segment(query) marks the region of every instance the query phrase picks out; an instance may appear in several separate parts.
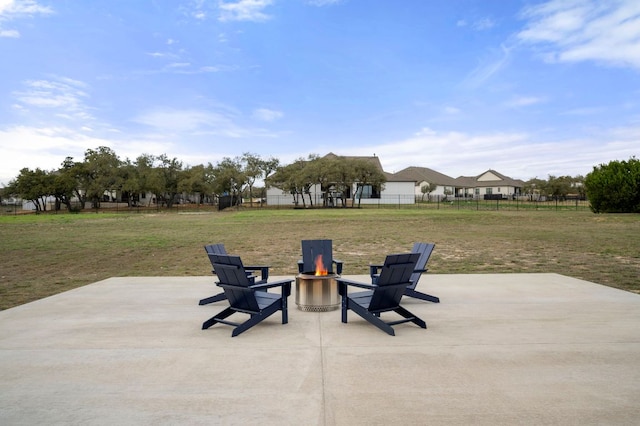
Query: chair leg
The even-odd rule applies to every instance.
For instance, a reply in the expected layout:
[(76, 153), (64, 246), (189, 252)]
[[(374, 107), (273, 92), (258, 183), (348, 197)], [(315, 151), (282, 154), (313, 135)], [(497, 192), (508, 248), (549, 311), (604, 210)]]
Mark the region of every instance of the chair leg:
[(276, 312), (279, 308), (278, 304), (275, 303), (263, 310), (258, 314), (251, 314), (250, 318), (246, 321), (235, 328), (232, 333), (232, 338), (240, 334), (261, 322)]
[(233, 314), (235, 311), (230, 308), (226, 308), (226, 309), (222, 311), (218, 314), (203, 323), (202, 328), (202, 330), (207, 329), (216, 323), (220, 321), (218, 320), (223, 320)]
[(206, 298), (202, 299), (199, 301), (199, 305), (204, 305), (217, 302), (219, 301), (226, 300), (226, 296), (224, 292), (223, 292), (216, 295)]
[(281, 305), (282, 317), (282, 324), (287, 324), (288, 322), (288, 308), (287, 297), (282, 296), (282, 301)]
[(234, 329), (232, 333), (232, 337), (234, 337), (238, 335), (252, 327), (260, 322), (264, 319), (262, 315), (251, 315), (250, 319), (249, 319), (235, 328)]
[(371, 313), (366, 309), (356, 303), (350, 305), (351, 310), (352, 310), (360, 316), (383, 331), (392, 336), (396, 336), (393, 328), (378, 317)]
[(393, 311), (395, 312), (419, 326), (426, 329), (427, 327), (426, 323), (421, 319), (406, 309), (400, 306)]
[(348, 299), (346, 295), (342, 295), (341, 308), (341, 319), (342, 323), (347, 323), (347, 312), (349, 308)]
[(412, 289), (406, 287), (405, 291), (405, 295), (411, 297), (435, 303), (440, 303), (440, 299), (438, 297), (434, 296), (424, 293), (418, 292)]

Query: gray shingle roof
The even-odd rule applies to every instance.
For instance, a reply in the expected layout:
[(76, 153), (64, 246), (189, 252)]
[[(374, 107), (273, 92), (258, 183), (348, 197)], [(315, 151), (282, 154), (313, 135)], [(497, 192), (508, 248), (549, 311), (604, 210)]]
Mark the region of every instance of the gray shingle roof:
[(442, 186), (455, 186), (456, 182), (454, 178), (443, 174), (429, 168), (412, 166), (404, 169), (394, 174), (396, 179), (404, 181), (413, 181), (417, 183), (426, 182)]

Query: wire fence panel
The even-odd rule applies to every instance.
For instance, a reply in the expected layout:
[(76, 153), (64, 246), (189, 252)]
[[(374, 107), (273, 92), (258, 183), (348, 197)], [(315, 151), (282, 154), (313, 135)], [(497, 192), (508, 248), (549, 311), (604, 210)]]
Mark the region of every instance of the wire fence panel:
[[(433, 196), (426, 198), (403, 195), (384, 195), (379, 198), (357, 199), (346, 199), (336, 198), (325, 200), (320, 196), (310, 199), (306, 197), (303, 203), (301, 197), (295, 202), (291, 196), (269, 196), (269, 202), (253, 202), (245, 201), (240, 205), (228, 207), (228, 209), (266, 208), (271, 209), (347, 208), (380, 209), (460, 210), (489, 211), (590, 211), (589, 201), (576, 199), (554, 200), (500, 199), (490, 200), (445, 196)], [(196, 203), (175, 204), (169, 208), (157, 204), (130, 206), (125, 203), (115, 203), (102, 202), (99, 209), (88, 206), (78, 212), (91, 213), (139, 213), (150, 212), (201, 213), (219, 211), (220, 205), (213, 203)], [(44, 212), (37, 212), (32, 209), (25, 209), (20, 205), (1, 206), (0, 215), (13, 215), (45, 213), (50, 214), (60, 214), (67, 213), (66, 207), (56, 211), (53, 206)]]

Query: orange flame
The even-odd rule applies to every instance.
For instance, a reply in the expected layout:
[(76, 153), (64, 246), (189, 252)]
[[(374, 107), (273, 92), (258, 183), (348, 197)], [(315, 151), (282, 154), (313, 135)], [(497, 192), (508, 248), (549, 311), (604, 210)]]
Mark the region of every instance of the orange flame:
[(328, 272), (323, 263), (322, 255), (321, 254), (316, 257), (315, 264), (316, 267), (315, 272), (315, 276), (324, 276), (328, 275)]

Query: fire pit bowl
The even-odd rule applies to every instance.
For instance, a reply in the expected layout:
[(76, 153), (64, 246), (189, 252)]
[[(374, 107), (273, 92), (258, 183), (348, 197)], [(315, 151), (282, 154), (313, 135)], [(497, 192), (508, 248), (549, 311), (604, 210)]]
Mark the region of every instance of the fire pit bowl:
[(313, 272), (308, 273), (301, 273), (296, 276), (296, 290), (295, 301), (299, 309), (303, 311), (316, 312), (323, 312), (333, 310), (338, 308), (340, 304), (340, 298), (336, 278), (338, 274), (317, 275)]

